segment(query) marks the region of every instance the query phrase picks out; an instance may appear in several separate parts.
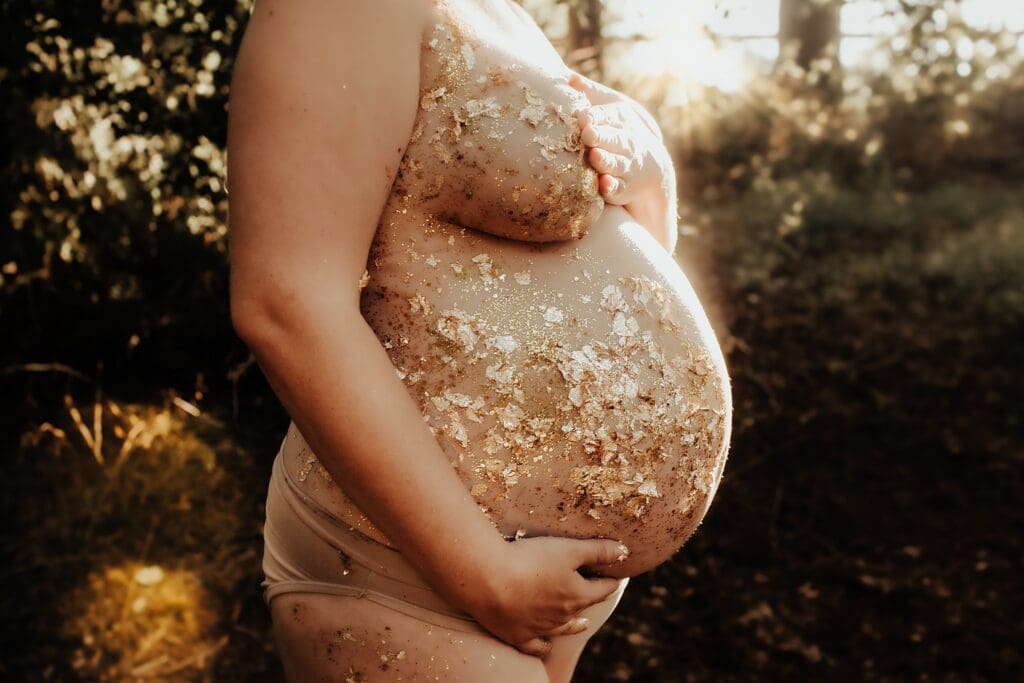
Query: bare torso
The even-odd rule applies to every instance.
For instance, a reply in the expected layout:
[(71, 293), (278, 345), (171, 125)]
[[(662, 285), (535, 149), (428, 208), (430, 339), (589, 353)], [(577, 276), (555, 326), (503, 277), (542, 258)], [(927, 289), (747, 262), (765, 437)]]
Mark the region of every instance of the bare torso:
[[(731, 404), (724, 360), (699, 301), (677, 264), (623, 208), (604, 204), (581, 149), (575, 115), (588, 102), (565, 81), (570, 72), (536, 25), (510, 9), (496, 20), (473, 3), (437, 6), (437, 22), (423, 35), (420, 108), (374, 240), (361, 295), (361, 309), (464, 483), (503, 534), (609, 537), (625, 541), (632, 551), (620, 575), (634, 575), (664, 561), (691, 536), (707, 510), (722, 474), (731, 423)], [(293, 423), (286, 439), (287, 466), (307, 492), (340, 517), (385, 544), (389, 541), (351, 502), (316, 459)]]

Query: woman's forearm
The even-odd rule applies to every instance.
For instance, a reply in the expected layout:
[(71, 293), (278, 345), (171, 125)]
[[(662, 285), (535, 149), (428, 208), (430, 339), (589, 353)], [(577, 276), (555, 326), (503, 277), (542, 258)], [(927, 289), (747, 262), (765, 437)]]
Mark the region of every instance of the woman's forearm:
[(505, 540), (472, 498), (422, 418), (418, 407), (399, 378), (384, 348), (357, 310), (339, 311), (338, 306), (305, 302), (293, 307), (287, 315), (263, 315), (238, 326), (273, 389), (326, 470), (358, 508), (388, 537), (437, 589), (461, 605), (491, 572), (487, 564), (500, 556)]

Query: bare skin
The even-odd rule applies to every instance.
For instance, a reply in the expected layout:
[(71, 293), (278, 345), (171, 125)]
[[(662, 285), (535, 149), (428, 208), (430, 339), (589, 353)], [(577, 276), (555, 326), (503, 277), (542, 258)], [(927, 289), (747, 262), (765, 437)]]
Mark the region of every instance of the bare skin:
[[(231, 201), (232, 318), (315, 458), (316, 476), (301, 477), (324, 504), (369, 534), (400, 549), (438, 591), (495, 634), (465, 649), (417, 634), (404, 615), (350, 598), (285, 595), (273, 601), (275, 628), (291, 678), (345, 680), (353, 663), (368, 664), (369, 650), (346, 638), (325, 657), (311, 644), (351, 627), (358, 643), (382, 635), (411, 677), (465, 664), (464, 676), (441, 680), (476, 680), (482, 657), (500, 660), (507, 680), (568, 681), (582, 647), (615, 605), (618, 580), (580, 575), (577, 569), (629, 577), (665, 559), (700, 522), (720, 477), (731, 414), (724, 364), (693, 291), (665, 251), (675, 244), (667, 193), (648, 190), (628, 140), (615, 134), (614, 95), (578, 81), (544, 92), (557, 65), (551, 49), (538, 70), (524, 64), (523, 80), (545, 100), (571, 103), (570, 89), (609, 115), (582, 123), (585, 144), (608, 153), (590, 152), (588, 172), (574, 165), (582, 156), (546, 141), (545, 162), (560, 162), (566, 176), (559, 194), (520, 164), (499, 184), (475, 183), (477, 200), (428, 190), (431, 163), (458, 182), (460, 166), (439, 160), (450, 140), (426, 138), (418, 123), (429, 124), (431, 57), (423, 53), (442, 17), (431, 2), (289, 0), (259, 0), (245, 35), (233, 78), (229, 127), (229, 189)], [(436, 326), (438, 313), (457, 310), (477, 316), (496, 282), (521, 285), (523, 279), (535, 285), (526, 292), (574, 294), (558, 311), (563, 317), (595, 318), (580, 296), (599, 303), (608, 286), (620, 287), (640, 314), (644, 298), (657, 310), (639, 325), (650, 332), (667, 325), (660, 348), (702, 378), (687, 385), (704, 412), (690, 429), (700, 438), (689, 444), (687, 479), (648, 469), (661, 488), (656, 496), (635, 477), (621, 495), (601, 484), (605, 470), (586, 471), (577, 490), (513, 490), (509, 475), (476, 466), (494, 456), (474, 447), (496, 423), (493, 411), (478, 423), (463, 413), (464, 434), (452, 427), (452, 405), (475, 401), (494, 380), (460, 343), (459, 317)], [(458, 5), (479, 32), (476, 45), (512, 46), (518, 37), (539, 46), (538, 29), (501, 2)], [(451, 357), (443, 366), (465, 370), (454, 385), (408, 312), (427, 316), (438, 333), (451, 332)], [(574, 464), (553, 458), (518, 473), (524, 481), (562, 480)], [(620, 539), (630, 535), (647, 550), (636, 565), (624, 561)], [(502, 218), (501, 207), (513, 184), (520, 185), (521, 212)], [(497, 334), (491, 337), (509, 367), (525, 367)], [(584, 501), (571, 511), (554, 511), (551, 499)], [(617, 325), (610, 310), (597, 313), (596, 327)], [(669, 498), (688, 504), (683, 512), (657, 508)], [(617, 278), (643, 274), (635, 292)], [(437, 114), (456, 104), (434, 93)], [(495, 163), (477, 144), (479, 169)], [(516, 149), (516, 142), (491, 140), (490, 148)], [(558, 317), (546, 307), (539, 330)], [(642, 536), (644, 525), (659, 529), (660, 538)], [(499, 456), (512, 463), (511, 447), (499, 446)], [(419, 178), (409, 165), (418, 159), (426, 174)], [(466, 126), (466, 140), (488, 128)], [(541, 110), (536, 121), (536, 129), (554, 114)], [(528, 535), (510, 544), (504, 540), (522, 530)], [(497, 54), (473, 55), (483, 66)], [(491, 392), (483, 404), (497, 406), (499, 397)], [(615, 272), (598, 273), (614, 257)], [(315, 616), (295, 620), (295, 608)], [(358, 680), (392, 680), (392, 673)], [(432, 359), (420, 368), (411, 365), (419, 357)], [(526, 402), (546, 403), (532, 392)]]
[[(371, 247), (359, 305), (462, 481), (505, 536), (571, 536), (621, 539), (631, 550), (630, 559), (600, 571), (620, 578), (649, 570), (672, 555), (696, 529), (712, 499), (724, 464), (731, 412), (724, 362), (705, 314), (685, 276), (666, 252), (675, 231), (667, 219), (668, 181), (660, 171), (657, 127), (642, 120), (634, 103), (593, 83), (578, 83), (541, 32), (511, 11), (492, 16), (479, 1), (441, 4), (422, 42), (419, 111)], [(303, 442), (301, 427), (286, 440), (286, 466), (315, 499), (379, 542), (394, 545), (316, 464), (316, 447)]]

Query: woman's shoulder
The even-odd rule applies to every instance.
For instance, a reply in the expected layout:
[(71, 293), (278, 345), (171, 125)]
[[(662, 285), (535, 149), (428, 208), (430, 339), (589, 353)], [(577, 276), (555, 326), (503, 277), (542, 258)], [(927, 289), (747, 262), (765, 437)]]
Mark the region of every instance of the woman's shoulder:
[(365, 267), (366, 255), (418, 110), (421, 54), (419, 38), (427, 13), (410, 15), (409, 8), (426, 6), (425, 0), (258, 0), (242, 39), (232, 73), (228, 118), (228, 182), (232, 213), (234, 268), (247, 290), (271, 291), (273, 301), (285, 302), (291, 293), (308, 289), (341, 291), (323, 286), (322, 282), (356, 283)]
[[(286, 100), (311, 96), (338, 106), (351, 106), (353, 93), (349, 81), (371, 76), (378, 78), (378, 87), (383, 88), (400, 72), (416, 69), (422, 36), (433, 21), (435, 0), (256, 0), (237, 52), (232, 78), (232, 100), (236, 89), (257, 91), (262, 102), (274, 99), (277, 94)], [(332, 104), (321, 100), (320, 105)]]
[[(333, 47), (340, 51), (357, 48), (360, 44), (374, 39), (393, 45), (404, 38), (414, 39), (422, 35), (426, 28), (430, 26), (444, 4), (443, 0), (313, 0), (254, 0), (245, 33), (255, 33), (272, 37), (304, 32), (309, 40), (308, 45), (315, 45), (319, 38), (333, 39)], [(353, 33), (357, 33), (362, 40), (352, 41)]]

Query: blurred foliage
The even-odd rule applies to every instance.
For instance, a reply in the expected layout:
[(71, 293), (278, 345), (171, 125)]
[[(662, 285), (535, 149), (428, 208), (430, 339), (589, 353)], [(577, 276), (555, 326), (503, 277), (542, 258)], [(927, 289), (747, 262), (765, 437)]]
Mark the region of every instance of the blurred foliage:
[(0, 360), (61, 355), (88, 367), (97, 358), (116, 369), (128, 359), (144, 363), (148, 352), (156, 353), (152, 367), (173, 362), (174, 355), (216, 344), (221, 355), (231, 335), (227, 319), (225, 154), (226, 102), (233, 56), (250, 3), (206, 3), (202, 0), (70, 3), (44, 0), (29, 3), (6, 0), (0, 5), (0, 16), (8, 33), (0, 51), (4, 108), (3, 143), (8, 152), (1, 169), (0, 208), (9, 226), (0, 232), (0, 326), (20, 332), (5, 344)]
[(654, 104), (680, 149), (681, 162), (688, 175), (692, 197), (710, 201), (732, 198), (757, 182), (817, 168), (836, 176), (838, 182), (867, 187), (917, 187), (971, 174), (992, 175), (996, 180), (1011, 181), (1024, 175), (1024, 56), (1015, 33), (979, 29), (964, 22), (947, 1), (929, 0), (903, 5), (891, 3), (890, 11), (899, 28), (891, 39), (880, 40), (871, 60), (885, 68), (855, 67), (843, 70), (843, 96), (836, 98), (823, 86), (836, 66), (827, 56), (814, 62), (807, 71), (784, 57), (772, 74), (754, 80), (736, 94), (707, 89), (689, 95), (682, 106), (657, 106), (676, 82), (644, 83), (641, 95)]

